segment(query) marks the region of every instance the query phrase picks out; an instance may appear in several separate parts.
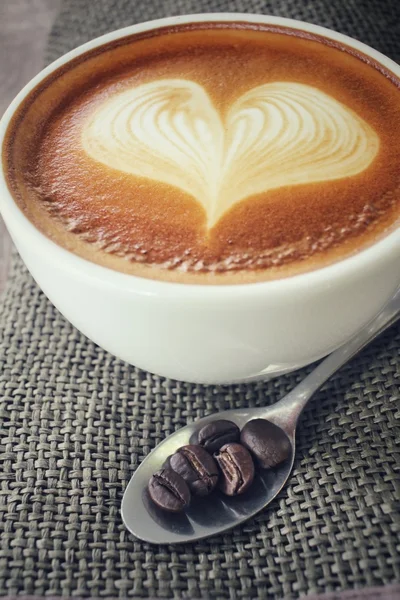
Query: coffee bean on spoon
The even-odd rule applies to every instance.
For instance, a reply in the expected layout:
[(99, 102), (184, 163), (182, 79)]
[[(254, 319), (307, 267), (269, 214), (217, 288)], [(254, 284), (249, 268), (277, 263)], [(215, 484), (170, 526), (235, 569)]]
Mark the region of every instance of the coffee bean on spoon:
[(273, 468), (290, 456), (291, 452), (291, 443), (285, 432), (279, 427), (273, 423), (265, 419), (253, 419), (246, 423), (241, 432), (240, 441), (252, 454), (261, 468)]
[(176, 513), (180, 512), (189, 506), (191, 497), (189, 487), (183, 478), (171, 469), (167, 468), (163, 468), (157, 472), (152, 476), (148, 485), (148, 489), (150, 497), (155, 504), (160, 508), (166, 511)]
[(232, 421), (220, 419), (211, 422), (203, 427), (198, 434), (198, 443), (206, 450), (212, 454), (218, 451), (225, 444), (239, 441), (240, 435), (240, 428), (234, 423)]
[(204, 496), (209, 494), (216, 486), (218, 479), (218, 468), (216, 462), (210, 454), (199, 445), (187, 445), (178, 449), (176, 453), (169, 457), (168, 463), (170, 467), (184, 479), (193, 495)]
[(248, 450), (240, 444), (236, 443), (229, 443), (222, 447), (215, 456), (217, 462), (221, 472), (219, 483), (219, 489), (227, 495), (232, 496), (242, 494), (248, 489), (252, 482), (254, 477), (254, 464), (251, 456)]

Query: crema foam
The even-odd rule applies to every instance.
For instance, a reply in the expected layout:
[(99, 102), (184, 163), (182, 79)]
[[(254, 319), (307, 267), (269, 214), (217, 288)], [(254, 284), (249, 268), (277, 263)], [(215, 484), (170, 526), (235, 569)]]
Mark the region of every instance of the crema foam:
[(243, 283), (288, 276), (330, 264), (365, 248), (398, 225), (400, 209), (400, 137), (399, 80), (359, 53), (320, 37), (281, 28), (256, 27), (240, 23), (219, 24), (205, 23), (131, 36), (85, 54), (46, 79), (25, 101), (10, 126), (3, 158), (10, 188), (21, 208), (39, 229), (58, 243), (81, 256), (108, 267), (141, 276), (191, 283)]

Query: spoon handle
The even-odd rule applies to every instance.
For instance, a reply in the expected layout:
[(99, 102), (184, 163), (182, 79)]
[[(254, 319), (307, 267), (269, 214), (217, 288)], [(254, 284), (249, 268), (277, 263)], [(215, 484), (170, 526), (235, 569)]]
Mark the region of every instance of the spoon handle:
[(286, 429), (294, 431), (298, 418), (306, 404), (315, 392), (339, 369), (362, 349), (371, 341), (395, 322), (400, 316), (400, 287), (394, 297), (378, 315), (348, 342), (333, 352), (325, 359), (299, 384), (281, 400), (275, 404), (277, 411), (286, 413)]

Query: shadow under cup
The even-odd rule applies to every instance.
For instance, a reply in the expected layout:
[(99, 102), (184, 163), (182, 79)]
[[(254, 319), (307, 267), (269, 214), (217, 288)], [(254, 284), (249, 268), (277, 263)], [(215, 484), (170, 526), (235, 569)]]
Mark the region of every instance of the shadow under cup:
[[(273, 376), (299, 368), (325, 355), (342, 344), (368, 322), (393, 295), (400, 282), (400, 232), (398, 227), (364, 250), (328, 266), (293, 276), (267, 281), (222, 285), (203, 285), (166, 281), (119, 272), (67, 250), (44, 234), (27, 217), (10, 194), (3, 163), (0, 179), (0, 208), (8, 229), (26, 265), (46, 295), (70, 322), (96, 343), (127, 362), (159, 375), (194, 382), (216, 384), (248, 381)], [(0, 138), (3, 145), (7, 130), (21, 104), (44, 79), (81, 55), (131, 34), (143, 34), (162, 27), (209, 22), (227, 23), (234, 21), (300, 30), (305, 34), (322, 36), (334, 43), (345, 45), (375, 61), (399, 78), (400, 68), (389, 59), (359, 42), (317, 26), (285, 19), (254, 15), (214, 14), (170, 18), (134, 26), (108, 34), (74, 50), (45, 69), (24, 88), (11, 105), (0, 123)]]

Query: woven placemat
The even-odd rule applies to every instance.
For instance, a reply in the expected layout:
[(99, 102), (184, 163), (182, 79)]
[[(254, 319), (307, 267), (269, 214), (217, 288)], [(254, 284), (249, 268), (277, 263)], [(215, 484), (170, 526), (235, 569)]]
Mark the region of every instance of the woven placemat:
[[(275, 402), (304, 376), (310, 368), (268, 382), (221, 387), (201, 386), (168, 380), (143, 372), (111, 356), (79, 333), (55, 309), (35, 284), (18, 257), (14, 257), (10, 281), (0, 307), (0, 594), (95, 597), (206, 598), (295, 598), (308, 594), (400, 583), (400, 458), (397, 443), (400, 438), (400, 325), (394, 326), (335, 376), (305, 411), (299, 427), (298, 452), (293, 475), (281, 496), (256, 518), (225, 535), (192, 545), (158, 547), (135, 541), (122, 525), (119, 509), (123, 491), (138, 462), (165, 436), (188, 422), (215, 411), (242, 406), (259, 406)], [(292, 0), (271, 1), (175, 0), (99, 0), (93, 1), (65, 0), (49, 41), (48, 60), (101, 33), (145, 19), (186, 12), (235, 10), (279, 14), (327, 25), (366, 41), (399, 61), (400, 57), (400, 3), (379, 0), (334, 2), (327, 0), (300, 2)]]

